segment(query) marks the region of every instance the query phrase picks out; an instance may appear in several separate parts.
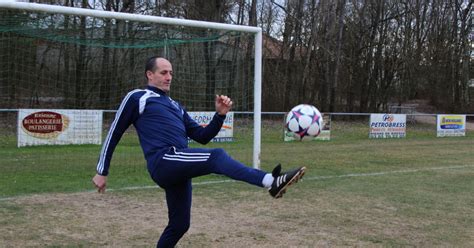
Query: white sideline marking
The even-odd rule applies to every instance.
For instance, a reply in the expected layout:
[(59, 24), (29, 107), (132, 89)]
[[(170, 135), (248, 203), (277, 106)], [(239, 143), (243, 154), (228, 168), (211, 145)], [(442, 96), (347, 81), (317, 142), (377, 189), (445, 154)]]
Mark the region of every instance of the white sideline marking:
[(458, 165), (460, 166), (439, 167), (424, 168), (418, 169), (397, 170), (393, 171), (378, 172), (370, 173), (358, 173), (341, 175), (327, 176), (319, 176), (307, 178), (304, 178), (304, 180), (316, 180), (327, 179), (340, 178), (357, 177), (378, 176), (391, 174), (406, 173), (414, 173), (424, 171), (448, 170), (451, 169), (459, 169), (471, 167), (474, 167), (474, 165)]
[[(318, 176), (301, 179), (303, 180), (321, 180), (339, 178), (362, 177), (376, 176), (380, 176), (392, 174), (409, 173), (413, 173), (425, 171), (447, 170), (456, 169), (460, 169), (465, 168), (474, 167), (474, 163), (470, 165), (463, 165), (443, 167), (434, 167), (415, 169), (398, 170), (390, 171), (379, 172), (369, 173), (354, 173), (341, 175), (327, 176)], [(106, 189), (110, 192), (117, 191), (139, 190), (146, 189), (159, 189), (158, 185), (151, 185), (149, 186), (138, 186)], [(191, 184), (194, 186), (207, 185), (226, 183), (238, 182), (235, 180), (228, 179), (224, 180), (216, 180), (199, 182)], [(14, 200), (33, 196), (44, 195), (42, 194), (31, 194), (29, 195), (23, 195), (19, 196), (9, 197), (0, 198), (0, 201)], [(89, 191), (71, 192), (72, 193), (83, 193), (88, 192), (92, 193), (97, 191), (95, 190), (87, 190)]]
[[(159, 189), (160, 187), (156, 185), (152, 185), (148, 186), (137, 186), (127, 187), (112, 189), (107, 189), (107, 191), (124, 191), (131, 190), (150, 189), (155, 189), (153, 188)], [(191, 184), (194, 186), (205, 185), (218, 184), (223, 183), (238, 182), (235, 180), (227, 179), (225, 180), (220, 180), (206, 181), (194, 183)], [(92, 191), (95, 192), (95, 191), (96, 190)]]

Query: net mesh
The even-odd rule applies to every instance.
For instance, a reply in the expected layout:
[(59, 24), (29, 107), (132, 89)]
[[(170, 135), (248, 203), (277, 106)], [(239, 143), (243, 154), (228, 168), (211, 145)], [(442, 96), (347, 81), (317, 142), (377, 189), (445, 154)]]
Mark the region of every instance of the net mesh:
[[(0, 146), (0, 170), (7, 172), (0, 176), (0, 185), (7, 185), (0, 194), (10, 194), (7, 188), (16, 189), (11, 181), (33, 185), (39, 190), (64, 191), (74, 187), (67, 183), (57, 184), (53, 175), (44, 178), (36, 172), (54, 171), (66, 178), (84, 177), (82, 188), (89, 188), (90, 175), (94, 170), (101, 147), (97, 145), (41, 146), (17, 148), (18, 113), (15, 109), (95, 109), (110, 110), (103, 113), (103, 138), (107, 133), (114, 114), (127, 92), (146, 86), (144, 70), (146, 60), (152, 56), (164, 56), (172, 62), (174, 74), (170, 95), (174, 100), (178, 101), (189, 111), (214, 111), (214, 94), (226, 94), (233, 98), (233, 111), (253, 111), (253, 71), (252, 34), (202, 28), (194, 28), (172, 25), (59, 14), (34, 13), (21, 10), (0, 10)], [(112, 161), (111, 172), (119, 180), (120, 176), (136, 178), (136, 184), (140, 186), (146, 173), (144, 160), (133, 128), (129, 128), (118, 145)], [(252, 115), (234, 115), (234, 144), (210, 144), (210, 147), (223, 147), (235, 158), (251, 166), (252, 156), (251, 148), (242, 152), (241, 146), (249, 147), (252, 143)], [(23, 193), (37, 192), (29, 190)]]
[(253, 59), (248, 51), (252, 35), (244, 33), (150, 23), (58, 14), (33, 13), (11, 10), (0, 10), (0, 102), (1, 108), (59, 108), (82, 109), (116, 109), (124, 95), (129, 91), (136, 88), (143, 88), (145, 84), (144, 65), (147, 58), (156, 55), (168, 58), (173, 64), (174, 75), (172, 89), (170, 95), (191, 111), (213, 110), (213, 94), (229, 94), (234, 100), (234, 111), (251, 111), (253, 104), (253, 82)]

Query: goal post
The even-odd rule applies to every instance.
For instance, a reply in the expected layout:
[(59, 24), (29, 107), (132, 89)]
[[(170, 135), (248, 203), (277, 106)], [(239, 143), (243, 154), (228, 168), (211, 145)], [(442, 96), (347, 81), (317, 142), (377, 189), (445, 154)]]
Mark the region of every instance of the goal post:
[[(167, 32), (167, 34), (176, 34), (178, 30), (188, 28), (195, 28), (203, 30), (202, 32), (209, 32), (209, 30), (222, 31), (226, 32), (232, 38), (233, 32), (244, 33), (253, 36), (253, 73), (253, 92), (251, 92), (253, 99), (245, 100), (252, 104), (248, 109), (242, 107), (236, 109), (236, 112), (247, 113), (253, 115), (253, 147), (252, 162), (254, 168), (260, 168), (261, 138), (261, 124), (262, 70), (262, 28), (256, 27), (199, 21), (125, 13), (79, 8), (41, 4), (10, 1), (0, 1), (0, 11), (25, 11), (29, 13), (47, 13), (53, 15), (58, 14), (85, 17), (102, 18), (101, 22), (95, 20), (83, 23), (84, 27), (98, 25), (97, 23), (117, 22), (120, 20), (124, 22), (136, 22), (135, 26), (140, 26), (143, 32), (146, 27), (140, 23), (163, 25), (167, 27), (173, 27), (176, 31)], [(149, 47), (146, 43), (135, 42), (134, 37), (126, 37), (122, 39), (118, 39), (109, 44), (105, 41), (99, 39), (91, 41), (87, 38), (85, 34), (78, 33), (75, 37), (79, 43), (101, 48), (100, 56), (104, 57), (113, 55), (107, 54), (102, 50), (112, 49), (116, 46), (120, 47), (119, 42), (129, 42), (125, 39), (133, 40), (133, 46), (138, 49), (132, 52), (138, 54), (146, 53)], [(69, 27), (63, 26), (57, 29), (58, 32), (56, 36), (46, 38), (51, 40), (55, 40), (59, 42), (54, 46), (61, 46), (70, 44), (69, 38), (61, 34)], [(173, 39), (162, 41), (151, 41), (154, 47), (161, 47), (167, 53), (169, 43), (181, 44), (179, 40)], [(79, 81), (86, 75), (92, 78), (97, 75), (90, 73), (76, 70), (76, 75), (57, 75), (58, 78), (66, 76), (73, 77)], [(9, 90), (2, 90), (8, 88), (5, 85), (7, 80), (3, 80), (4, 84), (0, 84), (0, 90), (4, 91), (6, 95), (0, 93), (0, 97), (3, 98), (2, 102), (7, 102), (8, 94), (15, 95)], [(80, 56), (86, 53), (96, 53), (98, 49), (86, 51), (84, 49), (74, 48), (72, 56)], [(85, 88), (78, 98), (88, 95), (93, 95), (93, 97), (97, 97), (92, 85)], [(189, 52), (196, 48), (188, 48), (186, 54), (179, 54), (184, 58), (195, 59), (195, 63), (204, 63), (204, 61), (196, 58)], [(37, 46), (33, 52), (35, 57), (50, 52), (47, 48), (39, 51)], [(75, 99), (81, 105), (69, 105), (78, 108), (87, 108), (88, 105), (82, 102), (82, 99)], [(41, 30), (37, 30), (28, 34), (32, 37), (44, 35)], [(135, 58), (129, 55), (125, 56), (118, 53), (117, 60), (126, 58), (128, 60)], [(198, 37), (193, 37), (185, 42), (192, 43), (200, 39), (206, 40), (206, 38)], [(233, 75), (221, 76), (216, 72), (216, 77), (231, 78), (236, 82), (239, 82)], [(25, 106), (10, 106), (1, 108), (8, 109), (16, 109)], [(216, 34), (217, 39), (225, 39), (222, 34)], [(58, 63), (69, 63), (67, 60), (62, 58)], [(135, 66), (131, 61), (125, 61), (129, 64), (123, 66)], [(181, 70), (197, 70), (182, 66)], [(9, 65), (3, 63), (0, 68), (9, 68)], [(122, 29), (126, 30), (132, 26), (123, 25)], [(226, 68), (233, 68), (234, 65), (222, 65)], [(108, 31), (100, 31), (102, 35), (106, 36)], [(190, 33), (182, 36), (192, 36), (194, 31), (190, 31)], [(87, 61), (82, 61), (84, 64), (91, 63), (91, 59)], [(190, 73), (189, 80), (196, 76)], [(80, 64), (75, 67), (81, 69), (83, 65)], [(5, 36), (1, 33), (0, 42)], [(182, 95), (183, 99), (187, 99), (188, 96)], [(11, 59), (10, 57), (5, 57), (5, 61)], [(217, 51), (220, 47), (212, 47)], [(63, 67), (66, 65), (58, 65), (58, 68)], [(116, 68), (108, 69), (113, 70), (121, 70)], [(176, 54), (181, 52), (171, 51)], [(27, 32), (20, 29), (19, 27), (20, 32)], [(33, 21), (30, 19), (24, 22)], [(140, 67), (137, 71), (143, 70)], [(59, 49), (57, 53), (62, 53)], [(5, 50), (10, 49), (7, 46)], [(26, 61), (27, 64), (32, 61)], [(217, 81), (218, 85), (222, 84)], [(42, 41), (34, 41), (40, 43)], [(238, 50), (238, 46), (234, 49)], [(2, 73), (6, 74), (4, 70)]]

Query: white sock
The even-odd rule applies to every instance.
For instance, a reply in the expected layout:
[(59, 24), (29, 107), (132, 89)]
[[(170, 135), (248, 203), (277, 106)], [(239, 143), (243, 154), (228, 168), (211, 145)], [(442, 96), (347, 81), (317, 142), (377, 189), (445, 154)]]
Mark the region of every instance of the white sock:
[(270, 188), (274, 180), (274, 177), (271, 175), (273, 174), (267, 173), (264, 177), (262, 181), (262, 185), (266, 188)]

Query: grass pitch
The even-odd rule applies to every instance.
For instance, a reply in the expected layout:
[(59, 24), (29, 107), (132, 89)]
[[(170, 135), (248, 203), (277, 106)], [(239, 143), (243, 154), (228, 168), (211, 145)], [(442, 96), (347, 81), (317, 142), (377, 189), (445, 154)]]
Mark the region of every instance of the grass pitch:
[[(208, 176), (194, 179), (192, 227), (179, 243), (179, 247), (332, 247), (351, 246), (374, 247), (410, 246), (433, 247), (474, 247), (474, 137), (469, 132), (467, 137), (451, 138), (436, 138), (431, 126), (418, 125), (408, 131), (408, 138), (393, 140), (369, 140), (365, 123), (340, 123), (333, 123), (332, 142), (303, 142), (283, 143), (278, 125), (265, 124), (262, 146), (262, 168), (269, 171), (278, 162), (286, 168), (303, 165), (308, 168), (304, 180), (291, 187), (282, 199), (272, 199), (265, 190), (219, 176)], [(0, 247), (153, 247), (167, 221), (167, 213), (163, 190), (156, 188), (147, 174), (142, 153), (133, 134), (127, 134), (116, 151), (109, 178), (110, 191), (102, 196), (94, 192), (90, 180), (93, 175), (100, 146), (77, 146), (16, 148), (6, 142), (0, 151)], [(234, 157), (248, 163), (252, 159), (242, 154), (250, 154), (252, 137), (244, 130), (233, 144), (211, 144), (210, 147), (223, 147)]]

